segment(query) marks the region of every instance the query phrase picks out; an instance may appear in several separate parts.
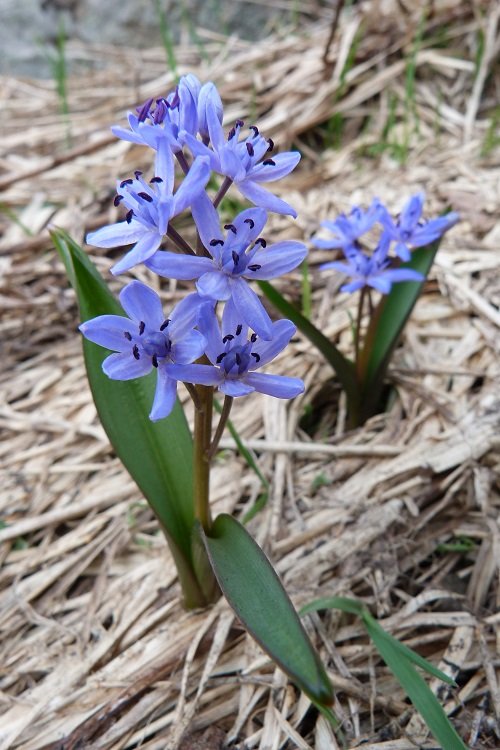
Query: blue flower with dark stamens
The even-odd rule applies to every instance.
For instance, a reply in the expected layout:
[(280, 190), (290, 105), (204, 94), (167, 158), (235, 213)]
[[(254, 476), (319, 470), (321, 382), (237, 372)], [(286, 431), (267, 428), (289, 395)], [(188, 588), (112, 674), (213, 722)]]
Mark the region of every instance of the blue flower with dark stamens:
[(397, 221), (393, 220), (385, 208), (381, 215), (381, 221), (390, 237), (395, 243), (394, 251), (404, 261), (408, 261), (411, 256), (410, 248), (422, 247), (432, 243), (440, 237), (459, 220), (459, 215), (455, 212), (451, 212), (443, 216), (425, 222), (421, 219), (425, 197), (425, 193), (421, 192), (411, 197), (405, 205)]
[(118, 186), (115, 204), (121, 203), (128, 209), (126, 220), (118, 223), (106, 226), (88, 235), (87, 242), (98, 247), (108, 248), (135, 243), (134, 247), (110, 270), (115, 274), (123, 273), (139, 263), (146, 261), (157, 251), (168, 229), (168, 225), (171, 219), (189, 207), (198, 196), (203, 192), (210, 175), (208, 160), (200, 158), (194, 161), (188, 173), (176, 193), (173, 193), (174, 179), (173, 162), (162, 174), (147, 183), (138, 171), (134, 179), (124, 180)]
[(347, 262), (337, 261), (329, 262), (320, 266), (321, 270), (332, 268), (352, 277), (352, 281), (342, 286), (339, 291), (352, 293), (364, 287), (371, 287), (384, 294), (388, 294), (392, 287), (392, 283), (407, 281), (422, 281), (426, 278), (420, 273), (412, 269), (390, 268), (392, 261), (387, 255), (391, 241), (389, 234), (383, 233), (379, 244), (371, 256), (366, 255), (362, 250), (350, 247), (346, 256)]
[(210, 140), (210, 146), (198, 140), (189, 133), (183, 134), (183, 139), (193, 154), (209, 157), (212, 170), (229, 178), (244, 196), (255, 205), (276, 213), (297, 216), (296, 212), (290, 205), (261, 186), (261, 183), (275, 181), (289, 174), (300, 160), (300, 152), (287, 152), (271, 156), (274, 145), (271, 139), (265, 139), (255, 126), (250, 126), (247, 136), (239, 140), (244, 123), (239, 119), (226, 137), (221, 123), (220, 112), (217, 108), (214, 100), (209, 100), (205, 108), (206, 125)]
[(371, 229), (377, 221), (380, 221), (385, 209), (378, 199), (374, 199), (370, 207), (365, 211), (358, 207), (353, 207), (349, 215), (342, 214), (334, 221), (325, 220), (321, 222), (321, 226), (328, 230), (334, 236), (326, 238), (314, 236), (311, 241), (316, 247), (327, 249), (342, 248), (347, 257), (352, 253), (355, 255), (357, 251), (357, 241), (360, 237)]
[(169, 415), (175, 403), (177, 380), (169, 376), (168, 366), (173, 363), (181, 365), (192, 363), (203, 354), (206, 344), (203, 334), (194, 329), (202, 300), (197, 294), (188, 295), (174, 308), (169, 317), (165, 317), (160, 299), (154, 291), (139, 281), (133, 281), (120, 292), (120, 302), (128, 317), (115, 315), (103, 315), (81, 324), (80, 330), (87, 339), (114, 352), (104, 360), (102, 367), (106, 375), (112, 379), (121, 380), (133, 379), (149, 374), (154, 367), (157, 372), (157, 385), (150, 418), (153, 422)]
[(199, 295), (215, 300), (226, 300), (232, 298), (240, 319), (266, 340), (273, 334), (271, 321), (258, 296), (247, 283), (253, 279), (268, 280), (292, 270), (300, 264), (307, 254), (306, 245), (296, 241), (284, 241), (267, 246), (265, 240), (260, 236), (267, 219), (266, 210), (259, 208), (248, 209), (242, 212), (229, 224), (225, 225), (225, 234), (221, 230), (217, 212), (204, 193), (199, 199), (193, 202), (192, 211), (202, 242), (211, 257), (188, 256), (164, 251), (158, 252), (146, 262), (146, 266), (163, 277), (179, 279), (197, 279), (196, 285)]
[(169, 376), (189, 383), (215, 386), (227, 396), (236, 397), (243, 396), (255, 391), (281, 398), (293, 398), (304, 391), (304, 384), (300, 379), (284, 376), (255, 372), (276, 357), (286, 346), (297, 329), (289, 320), (281, 320), (272, 324), (272, 335), (269, 341), (261, 341), (254, 332), (249, 338), (249, 327), (242, 322), (233, 301), (229, 300), (225, 307), (222, 318), (222, 331), (219, 326), (215, 313), (210, 305), (201, 309), (198, 326), (207, 339), (206, 354), (212, 365), (169, 365)]

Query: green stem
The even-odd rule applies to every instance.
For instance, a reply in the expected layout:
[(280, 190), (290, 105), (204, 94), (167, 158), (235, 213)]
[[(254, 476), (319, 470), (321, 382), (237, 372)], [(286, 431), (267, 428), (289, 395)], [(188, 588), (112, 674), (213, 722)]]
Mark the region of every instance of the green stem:
[(169, 224), (167, 231), (167, 235), (177, 246), (181, 250), (185, 253), (191, 255), (195, 255), (195, 253), (187, 241)]
[(225, 177), (225, 178), (216, 195), (213, 201), (214, 206), (216, 209), (219, 205), (222, 199), (229, 189), (233, 181), (230, 177)]
[(218, 425), (217, 426), (216, 431), (208, 452), (209, 461), (212, 459), (217, 449), (225, 427), (228, 420), (234, 398), (226, 395), (224, 401)]
[(195, 517), (201, 524), (206, 534), (210, 533), (212, 522), (209, 503), (210, 449), (211, 441), (213, 402), (213, 387), (199, 385), (197, 389), (199, 402), (199, 408), (195, 409), (194, 432), (194, 497)]

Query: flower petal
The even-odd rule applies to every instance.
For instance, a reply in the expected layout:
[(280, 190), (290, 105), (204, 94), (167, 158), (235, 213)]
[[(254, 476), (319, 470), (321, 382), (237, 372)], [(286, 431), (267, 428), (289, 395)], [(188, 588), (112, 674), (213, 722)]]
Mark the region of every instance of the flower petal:
[(192, 215), (202, 242), (204, 246), (213, 257), (219, 260), (221, 255), (220, 245), (211, 245), (211, 240), (217, 240), (224, 241), (224, 236), (220, 227), (219, 215), (207, 194), (203, 192), (193, 201), (191, 207)]
[(294, 269), (303, 261), (307, 254), (307, 247), (302, 243), (294, 241), (285, 241), (274, 244), (265, 249), (259, 250), (254, 254), (250, 266), (258, 265), (262, 266), (255, 271), (249, 270), (245, 273), (245, 277), (251, 279), (260, 279), (262, 280), (271, 279), (286, 273)]
[(296, 218), (297, 214), (295, 210), (287, 203), (259, 185), (254, 184), (249, 178), (236, 184), (241, 193), (253, 203), (269, 211), (280, 214), (289, 215)]
[(193, 362), (203, 355), (206, 347), (206, 339), (199, 331), (193, 330), (191, 332), (184, 334), (183, 338), (172, 346), (171, 355), (173, 361), (177, 364), (189, 364)]
[(292, 398), (304, 392), (304, 384), (302, 380), (290, 377), (265, 373), (249, 372), (245, 378), (246, 383), (254, 387), (256, 391), (279, 398)]
[(136, 359), (131, 352), (116, 353), (109, 356), (103, 361), (102, 368), (104, 372), (109, 378), (119, 380), (128, 380), (137, 378), (148, 374), (152, 368), (151, 358), (143, 356), (139, 359)]
[(140, 240), (136, 244), (133, 249), (128, 252), (123, 258), (110, 269), (113, 276), (129, 270), (134, 266), (146, 260), (152, 256), (160, 246), (163, 237), (157, 232), (152, 231), (144, 233)]
[(224, 351), (224, 346), (218, 321), (213, 305), (206, 304), (201, 307), (198, 322), (198, 328), (204, 336), (206, 340), (205, 352), (212, 364), (215, 365), (217, 357)]
[(143, 321), (151, 327), (158, 330), (164, 319), (164, 315), (161, 300), (155, 291), (142, 282), (134, 280), (121, 290), (119, 297), (121, 305), (129, 317), (138, 322)]
[(217, 385), (223, 380), (223, 375), (220, 368), (214, 367), (210, 365), (196, 364), (167, 364), (166, 369), (169, 376), (179, 381), (195, 384), (208, 385)]
[(297, 165), (301, 158), (300, 152), (284, 152), (271, 157), (273, 164), (269, 164), (259, 163), (249, 172), (249, 178), (256, 182), (266, 182), (280, 179), (289, 174)]
[(189, 207), (204, 189), (209, 179), (211, 172), (209, 162), (205, 157), (197, 157), (192, 164), (187, 174), (173, 198), (172, 217), (177, 215)]
[(257, 369), (263, 366), (275, 358), (287, 345), (292, 337), (296, 332), (296, 326), (289, 320), (283, 319), (274, 323), (272, 327), (272, 339), (268, 341), (258, 340), (253, 346), (252, 351), (258, 354), (260, 358), (258, 362), (249, 369)]
[(125, 337), (125, 333), (133, 334), (130, 329), (132, 328), (130, 318), (114, 315), (102, 315), (81, 324), (78, 328), (84, 336), (90, 341), (113, 351), (119, 352), (126, 351), (130, 352), (131, 345), (129, 340)]
[(190, 280), (195, 279), (213, 269), (213, 261), (208, 258), (181, 254), (168, 251), (158, 251), (145, 262), (146, 267), (163, 277), (184, 280)]
[(241, 320), (246, 322), (249, 327), (264, 339), (269, 340), (272, 336), (272, 322), (262, 303), (257, 295), (243, 279), (235, 279), (231, 281), (231, 296), (238, 314)]
[(198, 280), (196, 284), (198, 292), (201, 296), (216, 300), (224, 300), (228, 299), (231, 293), (231, 290), (228, 276), (221, 271), (213, 270), (202, 275)]
[(157, 421), (168, 416), (171, 412), (175, 404), (177, 389), (177, 382), (168, 376), (167, 372), (165, 367), (158, 367), (157, 372), (157, 381), (154, 400), (149, 417), (152, 421)]
[(254, 387), (245, 383), (240, 379), (226, 378), (219, 386), (219, 390), (227, 396), (234, 397), (239, 397), (247, 395), (255, 391)]
[(121, 221), (111, 225), (107, 225), (96, 231), (89, 233), (86, 238), (87, 244), (98, 247), (107, 248), (120, 247), (118, 246), (132, 244), (141, 239), (145, 232), (144, 226), (133, 219), (129, 224), (127, 221)]

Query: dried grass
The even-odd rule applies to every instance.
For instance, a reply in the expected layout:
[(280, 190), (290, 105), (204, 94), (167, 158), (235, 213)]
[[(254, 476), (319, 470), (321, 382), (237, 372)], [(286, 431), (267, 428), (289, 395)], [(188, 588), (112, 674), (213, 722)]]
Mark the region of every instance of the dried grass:
[[(297, 606), (319, 595), (345, 594), (363, 598), (389, 630), (457, 678), (458, 688), (433, 687), (465, 740), (472, 748), (495, 748), (500, 743), (499, 634), (499, 403), (498, 383), (500, 158), (490, 118), (498, 101), (498, 4), (448, 0), (430, 5), (416, 64), (414, 107), (420, 132), (410, 132), (406, 163), (397, 163), (395, 141), (404, 142), (405, 83), (422, 5), (390, 0), (364, 3), (342, 14), (324, 66), (329, 29), (328, 13), (296, 34), (266, 39), (258, 46), (206, 35), (203, 42), (211, 64), (200, 63), (196, 49), (178, 49), (179, 68), (216, 80), (227, 103), (228, 119), (249, 116), (284, 148), (293, 141), (306, 154), (299, 170), (279, 188), (299, 210), (299, 220), (274, 219), (274, 236), (309, 237), (319, 221), (376, 194), (397, 209), (410, 190), (426, 188), (430, 215), (450, 205), (462, 213), (462, 223), (444, 240), (431, 278), (396, 353), (390, 375), (398, 395), (390, 410), (350, 434), (344, 430), (345, 407), (335, 388), (325, 391), (331, 372), (302, 337), (280, 361), (280, 371), (304, 377), (308, 394), (289, 405), (256, 396), (236, 406), (235, 420), (272, 485), (269, 505), (251, 522), (251, 530), (270, 555)], [(89, 62), (90, 72), (69, 81), (70, 124), (61, 119), (52, 83), (1, 78), (4, 129), (0, 154), (2, 207), (18, 215), (20, 225), (1, 215), (0, 286), (2, 368), (0, 375), (1, 542), (0, 601), (0, 749), (26, 750), (89, 748), (214, 749), (231, 740), (240, 748), (337, 748), (332, 731), (245, 634), (222, 600), (208, 614), (182, 611), (174, 567), (147, 507), (113, 453), (98, 422), (86, 383), (78, 336), (75, 300), (46, 232), (49, 222), (67, 228), (77, 239), (116, 215), (111, 203), (114, 177), (146, 164), (149, 154), (109, 136), (109, 124), (123, 120), (125, 110), (172, 87), (161, 49), (138, 52), (73, 46), (70, 52)], [(351, 748), (398, 750), (436, 747), (355, 620), (332, 613), (307, 619), (306, 626), (328, 664), (336, 692), (335, 707)], [(214, 508), (242, 514), (259, 496), (259, 482), (227, 442), (213, 475)], [(338, 280), (317, 273), (321, 252), (311, 253), (314, 319), (346, 352), (350, 348), (349, 301), (337, 295)], [(312, 439), (301, 426), (303, 409), (323, 402), (323, 420)], [(324, 150), (333, 113), (343, 114), (342, 147)], [(343, 81), (342, 68), (357, 34), (356, 60)], [(298, 274), (282, 281), (288, 295), (300, 294)], [(112, 255), (88, 249), (104, 274)], [(485, 52), (476, 71), (473, 54), (482, 29)], [(383, 132), (396, 98), (396, 123), (383, 143)], [(172, 284), (161, 293), (175, 299), (181, 291)]]

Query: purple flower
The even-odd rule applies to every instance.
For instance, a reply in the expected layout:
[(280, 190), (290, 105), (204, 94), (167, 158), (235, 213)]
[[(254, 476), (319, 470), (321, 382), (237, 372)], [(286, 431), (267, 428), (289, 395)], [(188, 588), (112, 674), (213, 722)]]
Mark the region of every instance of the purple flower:
[(421, 218), (425, 198), (425, 194), (421, 192), (411, 197), (405, 205), (396, 223), (385, 208), (381, 216), (381, 220), (389, 236), (396, 244), (394, 249), (397, 255), (404, 261), (408, 261), (412, 255), (409, 246), (414, 247), (426, 246), (439, 238), (459, 220), (459, 215), (455, 212), (451, 212), (441, 217), (424, 222)]
[(208, 156), (212, 170), (229, 178), (246, 198), (256, 205), (279, 214), (298, 215), (291, 206), (262, 187), (260, 183), (275, 181), (289, 174), (295, 167), (300, 159), (299, 152), (287, 152), (271, 156), (269, 152), (273, 151), (274, 145), (272, 140), (263, 138), (255, 126), (249, 127), (249, 134), (240, 141), (240, 134), (244, 124), (241, 120), (237, 120), (235, 126), (230, 130), (226, 140), (221, 122), (221, 114), (213, 99), (208, 101), (205, 108), (206, 126), (209, 135), (211, 147), (187, 133), (182, 137), (194, 155)]
[(197, 364), (181, 366), (171, 365), (168, 374), (189, 383), (215, 386), (226, 395), (232, 397), (243, 396), (255, 391), (281, 398), (292, 398), (303, 392), (304, 384), (300, 379), (255, 371), (269, 362), (283, 350), (295, 332), (295, 326), (289, 320), (281, 320), (272, 324), (272, 338), (268, 341), (261, 341), (254, 332), (248, 339), (248, 327), (241, 319), (231, 299), (226, 305), (223, 313), (221, 330), (214, 312), (210, 304), (201, 309), (198, 326), (207, 339), (206, 354), (212, 365)]
[(384, 294), (389, 294), (393, 283), (405, 281), (423, 281), (425, 277), (420, 273), (412, 269), (390, 268), (391, 260), (387, 255), (391, 240), (389, 236), (384, 233), (378, 246), (370, 257), (359, 249), (351, 248), (346, 262), (338, 261), (329, 262), (319, 266), (321, 270), (333, 268), (353, 278), (350, 283), (343, 285), (339, 291), (351, 293), (367, 286), (375, 289)]
[(149, 374), (154, 367), (157, 372), (157, 384), (150, 419), (154, 421), (168, 416), (175, 404), (177, 381), (170, 376), (168, 367), (175, 362), (180, 366), (191, 363), (202, 355), (206, 344), (204, 337), (195, 327), (201, 301), (197, 294), (188, 295), (175, 307), (169, 318), (165, 318), (160, 299), (154, 291), (139, 281), (132, 281), (120, 292), (120, 302), (128, 317), (116, 315), (102, 315), (82, 324), (79, 329), (87, 339), (114, 352), (104, 360), (102, 367), (106, 375), (112, 379), (121, 380), (133, 379)]
[(115, 204), (123, 203), (128, 209), (126, 220), (106, 226), (88, 235), (87, 242), (98, 247), (108, 248), (135, 243), (134, 247), (110, 270), (115, 274), (122, 273), (151, 257), (158, 249), (168, 229), (169, 220), (190, 206), (203, 190), (210, 176), (210, 168), (206, 159), (198, 158), (194, 162), (176, 193), (173, 193), (174, 179), (173, 162), (167, 167), (161, 176), (156, 176), (148, 184), (143, 178), (140, 172), (135, 172), (135, 179), (123, 180), (118, 186)]
[(343, 248), (346, 256), (357, 252), (357, 240), (364, 234), (369, 231), (378, 220), (380, 220), (384, 209), (379, 200), (375, 198), (370, 206), (365, 212), (359, 207), (353, 207), (349, 215), (342, 214), (334, 221), (325, 220), (320, 225), (329, 230), (333, 235), (331, 238), (325, 239), (318, 237), (314, 237), (310, 240), (316, 247), (326, 249)]
[(226, 235), (221, 231), (217, 212), (205, 194), (193, 203), (192, 210), (203, 244), (212, 257), (187, 256), (165, 251), (158, 252), (146, 262), (146, 266), (163, 277), (179, 279), (197, 279), (196, 287), (200, 296), (215, 300), (224, 300), (232, 299), (241, 321), (245, 323), (264, 339), (270, 339), (272, 335), (272, 323), (259, 298), (246, 282), (254, 279), (265, 280), (274, 278), (295, 268), (307, 254), (306, 245), (295, 241), (284, 241), (267, 246), (260, 234), (267, 220), (266, 210), (259, 208), (247, 209), (239, 214), (231, 224), (225, 225)]

